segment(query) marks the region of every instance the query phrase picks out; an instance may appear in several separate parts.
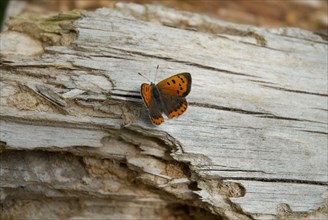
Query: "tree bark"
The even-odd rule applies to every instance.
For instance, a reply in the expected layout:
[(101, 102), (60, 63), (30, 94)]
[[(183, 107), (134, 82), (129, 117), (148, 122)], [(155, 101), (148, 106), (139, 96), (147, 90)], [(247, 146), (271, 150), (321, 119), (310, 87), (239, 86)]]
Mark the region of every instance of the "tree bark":
[[(294, 28), (267, 29), (224, 22), (201, 15), (177, 11), (157, 6), (118, 3), (115, 9), (99, 9), (93, 12), (68, 12), (46, 19), (23, 15), (11, 19), (8, 24), (9, 31), (1, 33), (1, 103), (1, 218), (70, 218), (119, 219), (161, 218), (252, 219), (327, 218), (328, 208), (327, 187), (328, 183), (327, 114), (327, 41), (314, 33)], [(137, 72), (153, 78), (158, 64), (157, 82), (179, 72), (190, 72), (193, 80), (191, 92), (187, 97), (189, 108), (183, 115), (155, 126), (150, 123), (148, 112), (141, 99), (139, 89), (144, 80)]]

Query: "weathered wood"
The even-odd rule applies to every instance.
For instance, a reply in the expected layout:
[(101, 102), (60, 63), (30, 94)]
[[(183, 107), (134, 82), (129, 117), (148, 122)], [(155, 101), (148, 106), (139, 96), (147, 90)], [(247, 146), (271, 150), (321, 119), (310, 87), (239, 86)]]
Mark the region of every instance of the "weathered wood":
[[(48, 203), (58, 208), (57, 202), (60, 197), (69, 205), (77, 198), (82, 207), (71, 206), (73, 210), (84, 210), (80, 217), (98, 216), (108, 218), (107, 211), (92, 212), (92, 208), (111, 207), (110, 201), (118, 201), (130, 211), (121, 217), (122, 208), (115, 207), (115, 218), (155, 217), (174, 216), (174, 207), (188, 206), (191, 212), (212, 218), (219, 217), (232, 219), (313, 218), (327, 217), (328, 154), (327, 143), (328, 128), (327, 83), (327, 42), (319, 36), (307, 31), (293, 28), (279, 29), (266, 29), (227, 23), (199, 15), (185, 13), (154, 6), (143, 6), (131, 4), (118, 4), (116, 9), (100, 9), (94, 12), (85, 12), (82, 17), (65, 15), (58, 19), (47, 20), (47, 34), (41, 24), (31, 39), (19, 19), (9, 22), (9, 31), (1, 34), (2, 51), (1, 78), (1, 140), (2, 144), (1, 163), (2, 204), (7, 207), (4, 217), (11, 216), (16, 206), (24, 212), (23, 205), (10, 206), (8, 201), (13, 198), (24, 199), (25, 194), (14, 192), (21, 186), (25, 187), (25, 192), (37, 197), (41, 195), (49, 197)], [(187, 98), (189, 105), (187, 112), (177, 119), (167, 120), (158, 128), (151, 125), (139, 94), (139, 86), (145, 80), (136, 73), (141, 71), (153, 79), (156, 65), (160, 66), (157, 81), (179, 72), (189, 71), (193, 76), (192, 92)], [(16, 45), (24, 46), (26, 41), (36, 42), (25, 46), (30, 49), (22, 56), (21, 50), (14, 50)], [(133, 212), (135, 206), (147, 208), (153, 213), (149, 216), (138, 209)], [(21, 43), (11, 41), (19, 35)], [(31, 206), (43, 206), (29, 200)], [(56, 29), (49, 28), (54, 20)], [(70, 153), (62, 158), (60, 152)], [(53, 163), (54, 172), (48, 168)], [(43, 188), (38, 195), (38, 187)], [(153, 208), (148, 208), (150, 200)], [(41, 42), (46, 46), (40, 49)], [(40, 57), (31, 56), (43, 53)], [(78, 213), (69, 216), (79, 217)]]

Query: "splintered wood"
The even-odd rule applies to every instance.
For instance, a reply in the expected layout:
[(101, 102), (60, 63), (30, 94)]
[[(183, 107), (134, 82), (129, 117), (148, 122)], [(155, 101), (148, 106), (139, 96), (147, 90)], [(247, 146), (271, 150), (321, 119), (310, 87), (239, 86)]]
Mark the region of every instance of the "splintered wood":
[[(191, 214), (198, 217), (230, 219), (327, 218), (328, 145), (327, 41), (312, 32), (294, 28), (266, 29), (229, 23), (196, 14), (181, 12), (157, 6), (119, 3), (114, 10), (103, 8), (73, 17), (69, 15), (63, 25), (56, 23), (56, 29), (48, 32), (40, 27), (33, 36), (19, 26), (24, 24), (13, 19), (9, 30), (1, 34), (1, 146), (0, 176), (2, 212), (1, 218), (20, 217), (38, 218), (46, 213), (54, 218), (120, 218), (124, 219), (186, 217)], [(140, 86), (145, 80), (136, 73), (142, 73), (153, 79), (158, 64), (157, 81), (180, 72), (191, 72), (193, 82), (188, 99), (188, 110), (180, 117), (166, 121), (157, 128), (151, 124), (140, 95)], [(60, 43), (61, 31), (70, 44)], [(18, 34), (20, 41), (14, 41)]]

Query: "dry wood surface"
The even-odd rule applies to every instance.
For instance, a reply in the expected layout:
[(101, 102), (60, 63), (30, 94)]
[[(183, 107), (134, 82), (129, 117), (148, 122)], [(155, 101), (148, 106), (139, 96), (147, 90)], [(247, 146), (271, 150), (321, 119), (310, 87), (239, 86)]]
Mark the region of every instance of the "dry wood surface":
[[(149, 218), (154, 219), (188, 217), (214, 219), (286, 219), (291, 218), (322, 219), (328, 216), (328, 140), (327, 41), (312, 32), (294, 28), (267, 29), (224, 22), (201, 15), (177, 11), (157, 6), (118, 3), (115, 9), (102, 8), (92, 12), (69, 11), (50, 18), (37, 18), (25, 14), (9, 20), (7, 31), (1, 33), (1, 109), (1, 154), (0, 181), (2, 217), (25, 217), (36, 218), (46, 214), (51, 218), (83, 219), (88, 218)], [(155, 126), (150, 123), (147, 110), (140, 97), (140, 85), (146, 81), (136, 73), (140, 72), (153, 79), (158, 64), (157, 82), (179, 72), (190, 72), (193, 80), (191, 92), (187, 97), (188, 109), (183, 115)]]

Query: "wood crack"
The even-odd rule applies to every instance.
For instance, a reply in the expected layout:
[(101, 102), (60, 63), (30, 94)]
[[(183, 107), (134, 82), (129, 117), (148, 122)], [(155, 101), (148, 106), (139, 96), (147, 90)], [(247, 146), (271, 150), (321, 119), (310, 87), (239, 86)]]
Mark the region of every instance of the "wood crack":
[(212, 104), (204, 103), (189, 102), (189, 105), (192, 106), (207, 108), (215, 109), (218, 110), (234, 112), (244, 114), (253, 115), (257, 117), (266, 118), (270, 118), (280, 120), (296, 121), (311, 122), (315, 123), (324, 124), (324, 123), (316, 121), (310, 120), (293, 118), (289, 117), (278, 116), (271, 113), (266, 113), (254, 111), (245, 110), (236, 108), (220, 106)]
[(298, 93), (305, 94), (314, 95), (328, 97), (328, 94), (320, 93), (305, 91), (293, 89), (289, 89), (281, 87), (272, 86), (268, 85), (263, 85), (261, 86), (271, 88), (273, 89), (285, 91), (289, 92)]
[(328, 135), (328, 132), (315, 131), (307, 130), (298, 130), (301, 131), (311, 133), (319, 134)]
[(256, 170), (244, 170), (240, 169), (236, 170), (228, 169), (200, 169), (200, 171), (222, 171), (235, 172), (239, 172), (254, 173), (270, 174), (271, 174), (273, 173), (264, 172), (266, 171)]
[(141, 100), (141, 96), (139, 95), (122, 94), (116, 93), (110, 92), (112, 93), (108, 93), (109, 95), (113, 97), (116, 96), (120, 97), (129, 98)]
[(247, 177), (223, 177), (220, 179), (225, 180), (244, 180), (251, 181), (268, 182), (274, 182), (289, 183), (300, 184), (315, 185), (328, 186), (328, 182), (318, 181), (301, 180), (297, 179), (292, 179), (274, 178), (259, 178), (253, 177), (251, 178)]
[(213, 104), (203, 103), (189, 102), (189, 105), (192, 106), (207, 108), (209, 108), (219, 110), (234, 112), (239, 113), (253, 115), (269, 115), (269, 113), (265, 113), (261, 112), (252, 111), (240, 109), (228, 107), (215, 105)]

